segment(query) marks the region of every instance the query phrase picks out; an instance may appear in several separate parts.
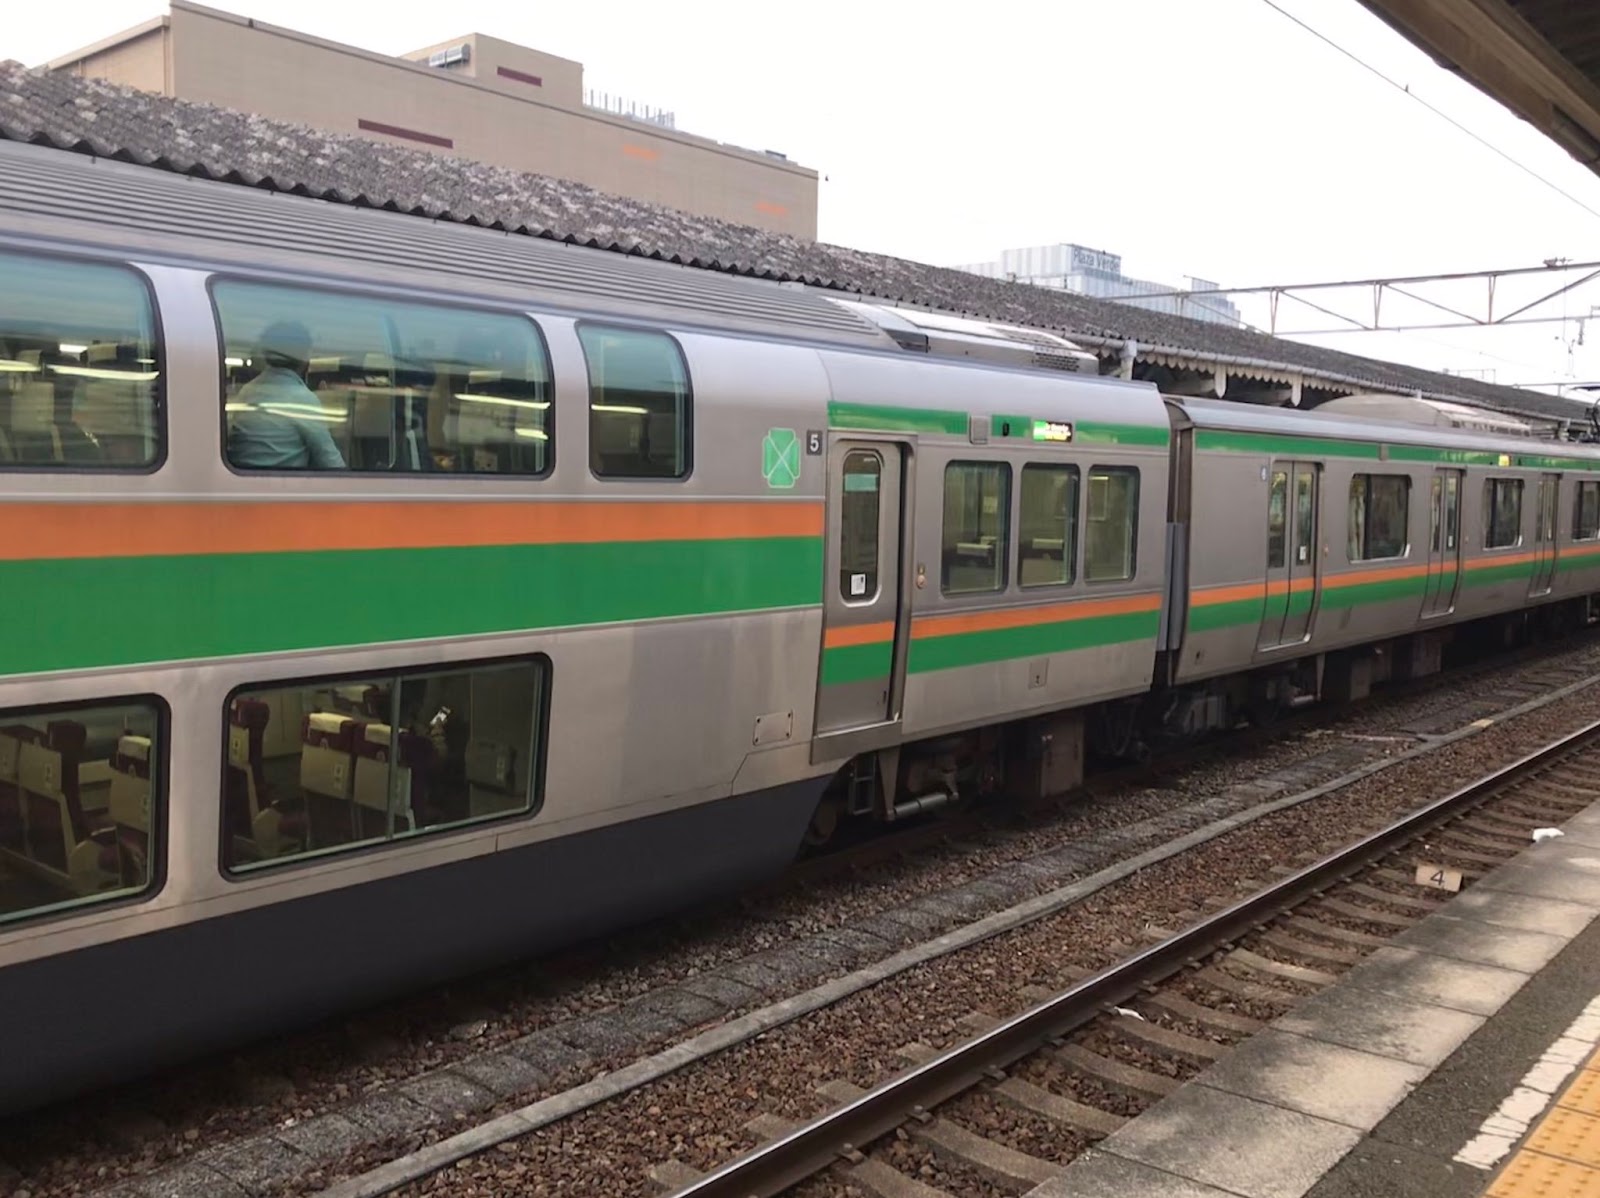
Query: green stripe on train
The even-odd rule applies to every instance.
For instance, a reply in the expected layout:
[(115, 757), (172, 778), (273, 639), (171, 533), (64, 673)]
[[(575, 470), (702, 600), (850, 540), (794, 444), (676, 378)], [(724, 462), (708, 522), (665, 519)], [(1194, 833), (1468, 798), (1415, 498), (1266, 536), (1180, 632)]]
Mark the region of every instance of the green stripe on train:
[(992, 663), (1028, 656), (1057, 653), (1153, 639), (1158, 631), (1159, 613), (1152, 611), (1065, 620), (1039, 625), (912, 639), (907, 672), (912, 674)]
[(6, 596), (6, 631), (0, 634), (0, 675), (412, 640), (819, 604), (822, 596), (823, 546), (820, 537), (408, 549), (0, 562), (0, 592)]
[[(970, 414), (963, 410), (933, 409), (838, 402), (830, 402), (828, 408), (830, 428), (844, 430), (852, 429), (921, 434), (938, 434), (968, 438), (970, 431)], [(1168, 426), (1073, 420), (1073, 443), (1166, 447), (1169, 437)], [(990, 416), (991, 437), (1030, 441), (1034, 417), (1014, 416)], [(1038, 442), (1042, 445), (1061, 446), (1061, 442)], [(1060, 419), (1056, 417), (1037, 417), (1041, 419)], [(1010, 432), (1001, 431), (1011, 425)]]
[(877, 643), (827, 648), (823, 654), (821, 680), (822, 685), (844, 684), (875, 678), (887, 677), (890, 673), (893, 657), (893, 642), (885, 641)]
[(1197, 429), (1195, 443), (1199, 450), (1255, 453), (1287, 457), (1338, 457), (1413, 463), (1434, 463), (1442, 466), (1469, 465), (1509, 468), (1513, 467), (1587, 471), (1600, 471), (1600, 460), (1433, 447), (1404, 444), (1367, 442), (1282, 433), (1259, 433), (1233, 430)]

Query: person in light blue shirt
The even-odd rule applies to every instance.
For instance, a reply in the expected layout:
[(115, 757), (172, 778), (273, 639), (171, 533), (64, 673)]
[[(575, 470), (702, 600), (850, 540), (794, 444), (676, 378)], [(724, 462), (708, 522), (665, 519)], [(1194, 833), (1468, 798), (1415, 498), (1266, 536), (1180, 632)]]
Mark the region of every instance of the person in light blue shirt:
[(235, 410), (228, 436), (228, 459), (239, 467), (269, 469), (346, 469), (345, 462), (330, 433), (322, 406), (303, 380), (310, 360), (311, 338), (305, 327), (297, 322), (287, 321), (273, 324), (264, 332), (259, 353), (264, 369), (233, 396), (230, 402), (244, 407)]

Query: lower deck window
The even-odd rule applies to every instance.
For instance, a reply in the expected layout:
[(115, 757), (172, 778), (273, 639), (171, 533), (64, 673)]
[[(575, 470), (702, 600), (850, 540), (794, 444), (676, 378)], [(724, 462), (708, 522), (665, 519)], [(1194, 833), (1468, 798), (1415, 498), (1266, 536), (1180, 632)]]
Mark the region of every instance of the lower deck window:
[(549, 668), (543, 659), (391, 674), (374, 674), (236, 691), (228, 706), (223, 858), (230, 871), (406, 837), (534, 810)]
[(0, 923), (74, 906), (129, 897), (149, 888), (153, 878), (151, 856), (154, 797), (158, 792), (162, 717), (154, 701), (130, 701), (0, 713)]
[(1348, 529), (1348, 558), (1352, 562), (1400, 557), (1408, 552), (1408, 516), (1410, 481), (1408, 476), (1358, 474), (1352, 477), (1349, 496)]
[(1521, 479), (1488, 479), (1485, 484), (1484, 548), (1502, 548), (1518, 545), (1521, 540), (1521, 507), (1523, 484)]

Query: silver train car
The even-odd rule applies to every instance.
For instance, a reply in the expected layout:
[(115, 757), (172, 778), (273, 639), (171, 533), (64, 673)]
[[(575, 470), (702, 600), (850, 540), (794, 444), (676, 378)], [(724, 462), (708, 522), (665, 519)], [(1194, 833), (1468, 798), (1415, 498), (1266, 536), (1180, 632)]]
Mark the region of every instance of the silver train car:
[(480, 967), (646, 919), (773, 874), (847, 818), (891, 821), (996, 792), (1070, 789), (1093, 746), (1114, 754), (1434, 667), (1446, 640), (1469, 621), (1578, 623), (1600, 587), (1600, 453), (1398, 424), (1166, 399), (1149, 385), (1096, 378), (1093, 359), (1049, 334), (900, 310), (520, 236), (245, 189), (25, 146), (0, 144), (0, 1009), (0, 1110), (19, 1110)]

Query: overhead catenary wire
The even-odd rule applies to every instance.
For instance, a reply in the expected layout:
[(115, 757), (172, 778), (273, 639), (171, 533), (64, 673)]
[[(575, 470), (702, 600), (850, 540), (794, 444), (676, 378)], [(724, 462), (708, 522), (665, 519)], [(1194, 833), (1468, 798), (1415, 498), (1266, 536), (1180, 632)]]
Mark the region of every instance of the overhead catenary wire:
[(1595, 217), (1600, 218), (1600, 211), (1508, 153), (1420, 96), (1407, 85), (1400, 83), (1316, 29), (1272, 0), (1262, 0), (1266, 5), (1369, 72), (1406, 95), (1510, 164)]

